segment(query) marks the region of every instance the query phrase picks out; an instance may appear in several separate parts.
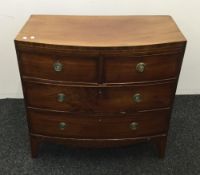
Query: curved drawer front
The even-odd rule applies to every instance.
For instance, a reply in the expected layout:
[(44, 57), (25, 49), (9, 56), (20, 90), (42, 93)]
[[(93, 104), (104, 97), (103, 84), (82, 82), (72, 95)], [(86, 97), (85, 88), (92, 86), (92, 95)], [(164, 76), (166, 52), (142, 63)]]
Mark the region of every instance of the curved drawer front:
[(150, 136), (156, 134), (161, 134), (167, 131), (169, 120), (169, 110), (166, 110), (154, 112), (149, 112), (139, 113), (133, 116), (121, 117), (112, 116), (115, 118), (105, 117), (101, 118), (82, 116), (78, 116), (68, 115), (64, 113), (52, 112), (32, 110), (28, 110), (31, 132), (31, 133), (43, 135), (48, 136), (65, 137), (70, 138), (85, 138), (104, 139), (130, 138), (142, 136)]
[(146, 56), (138, 57), (130, 58), (132, 57), (127, 58), (120, 55), (114, 56), (106, 56), (109, 58), (105, 58), (105, 82), (114, 83), (128, 82), (147, 81), (159, 80), (172, 78), (178, 76), (179, 66), (181, 62), (182, 56), (181, 54), (174, 54), (172, 55), (162, 55)]
[(156, 108), (170, 107), (172, 98), (174, 95), (174, 89), (175, 85), (174, 82), (171, 82), (159, 84), (140, 85), (134, 86), (130, 86), (98, 87), (90, 87), (68, 86), (54, 85), (38, 83), (26, 82), (24, 84), (26, 88), (25, 94), (27, 99), (28, 106), (51, 109), (73, 112), (98, 112), (102, 113), (107, 112), (124, 112), (131, 113), (140, 110), (146, 110)]
[[(77, 55), (77, 54), (65, 56), (61, 55), (32, 54), (26, 53), (21, 53), (20, 58), (21, 71), (23, 76), (38, 78), (49, 80), (76, 82), (95, 83), (101, 79), (100, 81), (107, 83), (139, 82), (151, 81), (162, 80), (176, 77), (178, 75), (180, 62), (181, 64), (182, 54), (145, 56), (137, 57), (130, 57), (119, 55), (103, 55), (101, 58), (96, 54)], [(103, 66), (99, 65), (102, 64)]]
[(71, 55), (73, 56), (53, 55), (37, 54), (21, 53), (20, 56), (21, 71), (23, 76), (25, 76), (44, 79), (50, 80), (63, 81), (86, 82), (96, 82), (96, 60), (93, 55), (89, 55), (85, 56), (83, 55), (77, 56)]

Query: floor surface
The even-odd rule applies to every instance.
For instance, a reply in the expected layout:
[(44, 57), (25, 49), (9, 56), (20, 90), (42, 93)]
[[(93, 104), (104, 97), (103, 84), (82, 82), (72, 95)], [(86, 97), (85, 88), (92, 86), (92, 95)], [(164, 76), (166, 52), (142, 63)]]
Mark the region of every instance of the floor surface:
[(31, 174), (40, 175), (114, 175), (200, 175), (200, 96), (176, 96), (171, 122), (169, 133), (166, 155), (164, 160), (158, 158), (154, 147), (150, 144), (139, 144), (124, 148), (112, 149), (100, 149), (95, 150), (87, 149), (75, 149), (67, 148), (61, 145), (49, 145), (45, 144), (41, 148), (38, 159), (31, 159), (30, 152), (28, 134), (23, 100), (19, 99), (6, 99), (0, 100), (0, 175), (33, 175)]

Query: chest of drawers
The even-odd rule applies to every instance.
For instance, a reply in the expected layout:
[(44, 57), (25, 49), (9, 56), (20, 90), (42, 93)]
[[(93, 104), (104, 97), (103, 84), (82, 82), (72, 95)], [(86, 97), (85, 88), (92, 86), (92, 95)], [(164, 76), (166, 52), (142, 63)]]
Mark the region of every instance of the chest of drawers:
[(17, 54), (25, 101), (31, 146), (32, 157), (37, 157), (40, 143), (45, 142), (52, 142), (81, 147), (94, 147), (98, 148), (130, 145), (137, 142), (152, 141), (158, 149), (160, 157), (164, 157), (171, 112), (186, 44), (186, 40), (177, 27), (171, 17), (167, 16), (94, 16), (64, 16), (42, 15), (32, 15), (15, 39), (15, 43)]

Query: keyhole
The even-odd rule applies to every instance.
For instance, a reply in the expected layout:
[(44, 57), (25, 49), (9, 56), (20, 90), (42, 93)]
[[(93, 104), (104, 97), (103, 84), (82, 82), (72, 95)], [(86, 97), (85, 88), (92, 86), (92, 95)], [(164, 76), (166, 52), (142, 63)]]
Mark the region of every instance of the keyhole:
[(99, 95), (102, 95), (103, 94), (102, 89), (99, 89), (98, 92)]

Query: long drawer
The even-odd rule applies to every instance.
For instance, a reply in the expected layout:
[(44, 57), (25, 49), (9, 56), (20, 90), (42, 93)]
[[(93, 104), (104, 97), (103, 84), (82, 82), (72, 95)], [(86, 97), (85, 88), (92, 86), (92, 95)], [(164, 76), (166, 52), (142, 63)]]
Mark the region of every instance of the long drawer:
[(29, 109), (28, 111), (29, 123), (32, 134), (38, 134), (48, 136), (62, 137), (71, 138), (91, 138), (106, 139), (113, 138), (111, 139), (124, 138), (130, 138), (142, 136), (150, 136), (156, 134), (161, 134), (167, 131), (168, 126), (169, 122), (169, 116), (170, 112), (169, 110), (165, 110), (150, 112), (145, 112), (130, 116), (116, 117), (118, 116), (108, 117), (105, 116), (102, 118), (87, 116), (69, 115), (65, 113), (59, 112), (54, 112), (44, 111)]
[(25, 93), (27, 101), (28, 106), (57, 110), (73, 112), (99, 112), (103, 113), (105, 112), (116, 113), (121, 112), (132, 113), (136, 111), (152, 109), (157, 108), (163, 108), (171, 106), (171, 101), (174, 94), (175, 85), (173, 81), (169, 82), (153, 84), (128, 85), (104, 87), (90, 86), (61, 85), (49, 84), (35, 82), (25, 81), (24, 86), (26, 90)]

